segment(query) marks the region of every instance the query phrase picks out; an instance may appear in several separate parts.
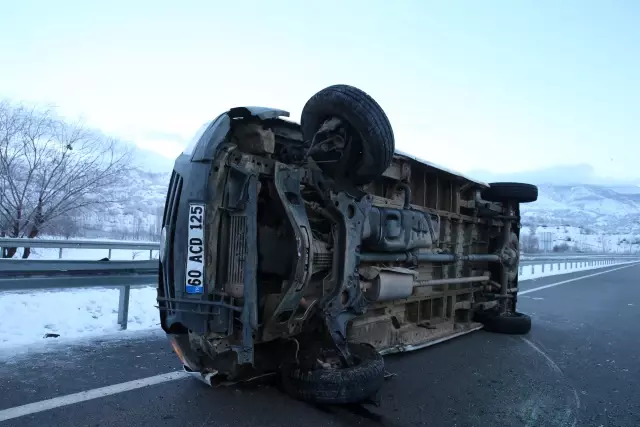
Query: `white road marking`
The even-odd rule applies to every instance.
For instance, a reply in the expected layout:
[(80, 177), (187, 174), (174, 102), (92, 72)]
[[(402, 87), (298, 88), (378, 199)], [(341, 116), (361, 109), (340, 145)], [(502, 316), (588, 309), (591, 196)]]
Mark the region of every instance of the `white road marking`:
[[(565, 375), (561, 368), (553, 361), (549, 355), (538, 346), (534, 343), (526, 338), (521, 337), (522, 342), (523, 341), (546, 360), (551, 369), (564, 377)], [(566, 379), (567, 385), (572, 391), (576, 408), (576, 412), (580, 410), (581, 404), (579, 396), (576, 389), (570, 384), (568, 379)], [(571, 425), (574, 426), (577, 424), (577, 416), (574, 416), (574, 420)], [(569, 407), (567, 410), (567, 415), (570, 416), (573, 412)]]
[(628, 264), (621, 267), (616, 268), (591, 274), (570, 279), (550, 284), (531, 289), (517, 292), (519, 296), (545, 289), (576, 281), (608, 273), (630, 267), (636, 266), (639, 264), (637, 263)]
[(0, 422), (56, 408), (112, 395), (145, 387), (185, 378), (189, 375), (183, 371), (172, 372), (104, 387), (81, 392), (58, 397), (11, 408), (0, 410)]
[(541, 349), (531, 341), (523, 337), (520, 338), (534, 350), (545, 358), (551, 368), (555, 371), (561, 374), (563, 374), (563, 373), (560, 367)]

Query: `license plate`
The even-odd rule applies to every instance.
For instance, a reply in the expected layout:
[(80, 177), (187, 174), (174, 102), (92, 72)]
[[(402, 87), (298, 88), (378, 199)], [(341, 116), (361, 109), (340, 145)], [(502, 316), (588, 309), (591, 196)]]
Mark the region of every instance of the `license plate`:
[(186, 292), (189, 294), (204, 294), (204, 273), (205, 269), (204, 250), (204, 228), (205, 206), (202, 204), (190, 204), (188, 223), (188, 232), (187, 251), (188, 257), (186, 271)]

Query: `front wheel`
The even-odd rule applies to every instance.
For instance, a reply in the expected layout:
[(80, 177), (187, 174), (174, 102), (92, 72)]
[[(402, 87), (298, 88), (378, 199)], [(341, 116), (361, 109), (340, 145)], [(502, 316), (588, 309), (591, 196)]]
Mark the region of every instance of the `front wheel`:
[(281, 370), (281, 379), (284, 390), (294, 398), (310, 402), (324, 404), (346, 404), (363, 402), (375, 395), (383, 385), (385, 371), (383, 358), (373, 347), (367, 344), (349, 344), (349, 350), (354, 360), (354, 366), (345, 368), (335, 367), (321, 367), (309, 370), (303, 369), (296, 365), (285, 365)]
[(347, 148), (348, 163), (337, 171), (326, 163), (320, 163), (321, 167), (327, 171), (335, 179), (346, 179), (356, 185), (366, 185), (382, 175), (390, 165), (395, 151), (395, 142), (391, 123), (380, 105), (370, 96), (360, 89), (346, 85), (334, 85), (323, 89), (310, 98), (303, 109), (301, 117), (301, 129), (305, 140), (311, 141), (326, 120), (337, 117), (347, 123), (354, 132)]

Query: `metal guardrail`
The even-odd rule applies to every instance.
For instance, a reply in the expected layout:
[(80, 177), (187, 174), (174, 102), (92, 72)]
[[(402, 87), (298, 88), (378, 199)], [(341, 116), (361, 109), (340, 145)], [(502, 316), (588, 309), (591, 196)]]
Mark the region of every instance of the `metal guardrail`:
[(159, 251), (159, 243), (153, 242), (114, 241), (80, 240), (35, 239), (14, 238), (0, 238), (0, 248), (16, 247), (21, 248), (52, 248), (59, 249), (58, 258), (62, 258), (63, 249), (108, 249), (108, 258), (111, 258), (112, 250), (120, 250), (124, 249), (137, 250), (149, 250), (149, 259), (152, 259), (153, 251)]
[(7, 247), (24, 247), (53, 248), (70, 248), (93, 249), (149, 249), (158, 250), (160, 244), (156, 242), (115, 241), (83, 240), (41, 239), (5, 238), (0, 238), (0, 246)]
[[(118, 321), (122, 329), (126, 329), (128, 320), (129, 300), (131, 286), (144, 285), (156, 285), (158, 277), (158, 260), (109, 261), (44, 260), (0, 259), (0, 291), (17, 291), (39, 289), (74, 288), (104, 288), (117, 287), (120, 291)], [(147, 242), (128, 242), (73, 240), (17, 239), (0, 238), (0, 247), (18, 247), (59, 248), (59, 257), (63, 248), (90, 249), (109, 249), (109, 257), (112, 250), (125, 249), (149, 250), (151, 259), (153, 251), (159, 249), (159, 244)], [(520, 275), (527, 267), (534, 269), (536, 265), (541, 265), (543, 273), (547, 264), (552, 272), (557, 264), (558, 271), (562, 264), (572, 269), (574, 265), (581, 266), (604, 266), (626, 261), (640, 260), (638, 255), (591, 254), (567, 255), (563, 257), (549, 254), (541, 255), (523, 255), (520, 262)]]
[(536, 264), (547, 263), (558, 263), (571, 262), (590, 261), (611, 259), (622, 260), (629, 260), (640, 259), (640, 255), (632, 256), (597, 255), (593, 256), (580, 256), (558, 257), (554, 257), (540, 256), (532, 258), (520, 258), (520, 265), (528, 265), (532, 263)]
[(640, 254), (627, 254), (605, 253), (560, 253), (556, 254), (550, 253), (542, 253), (538, 254), (521, 254), (520, 259), (523, 260), (539, 260), (543, 259), (547, 260), (568, 259), (589, 258), (587, 259), (600, 258), (628, 258), (633, 259), (640, 258)]
[(78, 272), (93, 272), (97, 274), (119, 274), (131, 272), (142, 272), (148, 270), (157, 273), (158, 266), (157, 261), (152, 260), (134, 261), (94, 261), (72, 260), (41, 260), (19, 259), (5, 259), (0, 261), (3, 263), (0, 270), (0, 274), (6, 273), (17, 276), (24, 275), (51, 274), (72, 274)]
[[(153, 260), (153, 252), (159, 250), (159, 243), (149, 242), (43, 239), (0, 238), (0, 249), (9, 247), (26, 248), (51, 248), (58, 249), (58, 260), (0, 259), (0, 292), (40, 289), (75, 288), (104, 288), (117, 287), (120, 291), (118, 314), (118, 322), (122, 329), (127, 329), (130, 293), (131, 286), (144, 285), (156, 285), (158, 276), (158, 262)], [(149, 250), (149, 261), (87, 261), (61, 260), (64, 249), (108, 249), (108, 260), (112, 255), (112, 250)]]
[(637, 256), (633, 257), (626, 256), (622, 257), (618, 256), (611, 256), (607, 257), (603, 256), (598, 256), (596, 257), (583, 257), (557, 258), (541, 258), (537, 259), (521, 260), (519, 264), (519, 274), (523, 274), (525, 267), (531, 267), (531, 273), (534, 273), (535, 266), (541, 266), (541, 272), (545, 273), (545, 267), (549, 265), (549, 271), (554, 271), (554, 266), (557, 266), (557, 270), (560, 271), (563, 264), (565, 270), (576, 268), (605, 266), (609, 265), (618, 264), (624, 262), (636, 261), (640, 262), (640, 257)]

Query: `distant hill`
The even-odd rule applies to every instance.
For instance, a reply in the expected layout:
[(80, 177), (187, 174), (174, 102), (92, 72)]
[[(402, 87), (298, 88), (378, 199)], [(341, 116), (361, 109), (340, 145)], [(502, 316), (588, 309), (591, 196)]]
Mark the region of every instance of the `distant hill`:
[(135, 151), (133, 165), (142, 171), (153, 173), (172, 173), (175, 158), (165, 156), (152, 150), (146, 150), (138, 148), (134, 148), (134, 153)]
[(640, 179), (632, 180), (622, 180), (599, 176), (591, 165), (584, 164), (570, 165), (555, 166), (533, 170), (510, 173), (497, 173), (492, 171), (482, 170), (473, 170), (466, 174), (486, 182), (510, 181), (521, 182), (526, 182), (538, 185), (546, 184), (559, 185), (595, 185), (613, 187), (637, 187), (640, 183)]

